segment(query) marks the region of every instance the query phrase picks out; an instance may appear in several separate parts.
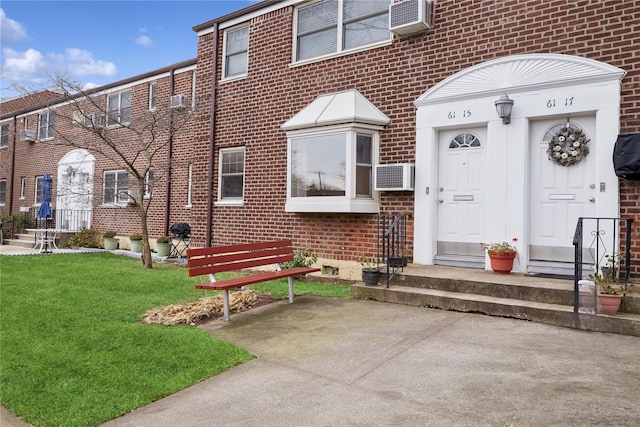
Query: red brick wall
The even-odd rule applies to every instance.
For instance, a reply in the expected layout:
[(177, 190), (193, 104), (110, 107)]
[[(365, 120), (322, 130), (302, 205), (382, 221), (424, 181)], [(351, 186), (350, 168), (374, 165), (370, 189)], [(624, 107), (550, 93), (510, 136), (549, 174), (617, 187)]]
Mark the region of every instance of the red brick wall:
[[(640, 1), (512, 0), (437, 0), (433, 29), (426, 33), (400, 40), (395, 37), (393, 45), (291, 68), (293, 8), (288, 7), (251, 20), (248, 75), (245, 79), (217, 84), (216, 151), (223, 147), (246, 146), (245, 204), (241, 207), (214, 207), (212, 240), (216, 244), (284, 237), (291, 237), (298, 246), (310, 245), (318, 256), (339, 259), (354, 259), (375, 247), (375, 234), (371, 232), (374, 215), (293, 214), (284, 212), (286, 184), (286, 134), (279, 127), (319, 95), (349, 89), (357, 89), (391, 119), (391, 124), (381, 134), (380, 162), (413, 161), (415, 154), (415, 100), (430, 87), (455, 73), (488, 60), (523, 53), (551, 53), (581, 56), (611, 64), (628, 72), (622, 83), (621, 133), (640, 133), (640, 57), (638, 49), (640, 42)], [(212, 90), (213, 34), (200, 37), (198, 57), (198, 95), (207, 96)], [(201, 118), (195, 139), (199, 195), (207, 188), (208, 129), (211, 123), (205, 113)], [(634, 215), (640, 221), (639, 182), (621, 181), (622, 216)], [(413, 193), (398, 194), (384, 193), (381, 199), (381, 210), (386, 213), (413, 213)], [(193, 210), (197, 240), (203, 242), (206, 219), (206, 200), (200, 200)], [(634, 272), (640, 273), (640, 234), (635, 232)], [(222, 30), (218, 37), (218, 60), (217, 79), (221, 77)], [(413, 222), (410, 218), (408, 238), (412, 239)]]

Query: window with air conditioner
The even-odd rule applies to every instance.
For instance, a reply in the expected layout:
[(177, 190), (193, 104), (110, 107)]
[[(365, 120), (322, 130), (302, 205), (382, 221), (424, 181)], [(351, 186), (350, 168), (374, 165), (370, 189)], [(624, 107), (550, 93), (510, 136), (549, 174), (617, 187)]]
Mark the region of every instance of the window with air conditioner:
[(223, 70), (224, 70), (223, 79), (235, 78), (247, 75), (248, 57), (249, 33), (249, 26), (246, 25), (241, 27), (225, 30), (224, 37)]
[(297, 7), (295, 14), (295, 36), (294, 40), (295, 50), (294, 61), (303, 61), (346, 52), (355, 51), (369, 46), (374, 47), (378, 44), (390, 41), (391, 37), (388, 26), (388, 19), (390, 0), (323, 0)]
[(131, 122), (131, 90), (127, 90), (122, 92), (108, 95), (107, 102), (107, 126), (115, 126), (121, 124), (125, 124)]

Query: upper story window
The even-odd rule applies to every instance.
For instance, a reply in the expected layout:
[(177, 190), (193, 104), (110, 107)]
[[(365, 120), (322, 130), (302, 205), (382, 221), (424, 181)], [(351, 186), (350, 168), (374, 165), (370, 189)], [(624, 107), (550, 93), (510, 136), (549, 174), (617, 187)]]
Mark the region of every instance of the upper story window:
[(8, 147), (9, 143), (9, 124), (2, 124), (0, 127), (0, 148)]
[(249, 29), (248, 25), (243, 27), (227, 30), (224, 35), (225, 39), (224, 44), (224, 74), (223, 78), (229, 78), (243, 76), (247, 74), (248, 53)]
[(155, 111), (157, 106), (157, 84), (156, 82), (152, 82), (149, 86), (149, 110), (151, 111)]
[(151, 198), (153, 194), (154, 178), (154, 171), (155, 170), (151, 169), (147, 172), (145, 179), (145, 187), (144, 198), (146, 199)]
[(21, 177), (20, 192), (20, 197), (19, 195), (20, 200), (24, 200), (26, 196), (26, 179), (25, 177)]
[(49, 139), (54, 137), (55, 119), (55, 112), (50, 111), (39, 114), (38, 137), (39, 140)]
[(296, 14), (296, 49), (295, 60), (300, 61), (350, 50), (389, 40), (391, 36), (388, 27), (388, 12), (390, 0), (323, 0), (308, 5), (299, 7)]
[(123, 123), (128, 123), (131, 119), (131, 89), (126, 91), (109, 95), (107, 101), (107, 106), (108, 118), (107, 125), (111, 126)]
[(125, 204), (129, 201), (128, 192), (128, 172), (120, 170), (122, 171), (104, 171), (103, 198), (103, 204)]
[(241, 203), (243, 199), (244, 189), (244, 171), (245, 147), (237, 147), (239, 148), (220, 149), (219, 186), (219, 201), (224, 202), (237, 203)]

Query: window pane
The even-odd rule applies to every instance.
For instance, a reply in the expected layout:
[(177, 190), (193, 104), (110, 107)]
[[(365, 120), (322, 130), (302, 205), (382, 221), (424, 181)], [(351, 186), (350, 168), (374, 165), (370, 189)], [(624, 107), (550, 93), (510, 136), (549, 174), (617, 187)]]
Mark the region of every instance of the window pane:
[(7, 147), (9, 142), (9, 125), (4, 123), (1, 127), (0, 138), (0, 147)]
[(365, 196), (370, 197), (372, 194), (372, 136), (364, 134), (357, 134), (356, 141), (356, 196)]
[(222, 198), (241, 198), (243, 195), (243, 175), (228, 175), (222, 177)]
[(226, 66), (226, 76), (231, 76), (238, 75), (246, 73), (247, 67), (247, 53), (243, 52), (238, 54), (227, 57)]
[(234, 150), (232, 151), (222, 152), (221, 177), (221, 187), (220, 196), (222, 199), (227, 198), (243, 198), (244, 170), (244, 150)]
[(107, 101), (108, 125), (110, 126), (114, 125), (118, 123), (119, 109), (119, 97), (118, 93), (113, 95), (109, 95)]
[(359, 0), (344, 0), (344, 20), (347, 21), (355, 18), (364, 17), (373, 14), (383, 13), (388, 14), (389, 4), (390, 6), (390, 0), (369, 0), (365, 1)]
[(2, 181), (0, 181), (0, 204), (6, 204), (6, 181), (4, 180)]
[(126, 123), (130, 122), (131, 116), (131, 91), (121, 93), (120, 108), (120, 123)]
[(292, 160), (291, 183), (292, 197), (335, 196), (345, 196), (346, 192), (346, 134), (341, 134), (296, 139), (292, 140)]
[(227, 32), (226, 42), (227, 40), (226, 51), (227, 55), (248, 50), (248, 27), (244, 27), (239, 29)]
[(314, 33), (299, 37), (297, 46), (298, 50), (298, 61), (336, 52), (337, 48), (337, 28), (332, 28), (320, 32)]
[(344, 39), (344, 49), (348, 49), (366, 45), (391, 38), (388, 27), (388, 14), (384, 14), (361, 20), (350, 23), (345, 26)]
[(337, 0), (328, 0), (305, 7), (300, 8), (298, 12), (298, 34), (314, 31), (329, 26), (337, 26), (338, 8)]
[(36, 198), (35, 202), (38, 203), (42, 203), (43, 199), (43, 178), (41, 175), (40, 177), (36, 177)]
[(130, 200), (127, 193), (128, 189), (128, 174), (125, 172), (119, 172), (117, 175), (117, 181), (116, 188), (118, 201), (121, 203), (126, 203)]

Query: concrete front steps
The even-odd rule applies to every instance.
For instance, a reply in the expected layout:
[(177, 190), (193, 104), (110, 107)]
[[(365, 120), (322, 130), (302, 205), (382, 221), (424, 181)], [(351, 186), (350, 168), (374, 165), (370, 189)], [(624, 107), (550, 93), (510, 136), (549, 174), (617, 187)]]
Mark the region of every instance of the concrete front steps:
[(640, 336), (640, 293), (631, 293), (626, 296), (621, 310), (614, 316), (573, 313), (573, 281), (530, 277), (519, 274), (499, 275), (489, 271), (475, 269), (435, 266), (421, 266), (409, 265), (390, 282), (390, 287), (386, 288), (386, 280), (383, 276), (378, 286), (366, 286), (361, 283), (352, 286), (352, 297), (362, 299), (369, 299), (386, 302), (428, 307), (456, 311), (477, 313), (526, 320), (553, 325), (585, 330)]

